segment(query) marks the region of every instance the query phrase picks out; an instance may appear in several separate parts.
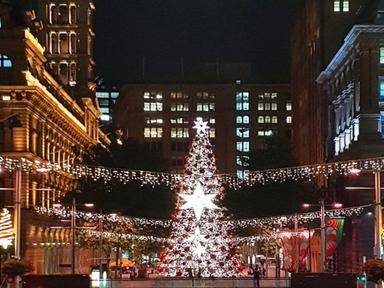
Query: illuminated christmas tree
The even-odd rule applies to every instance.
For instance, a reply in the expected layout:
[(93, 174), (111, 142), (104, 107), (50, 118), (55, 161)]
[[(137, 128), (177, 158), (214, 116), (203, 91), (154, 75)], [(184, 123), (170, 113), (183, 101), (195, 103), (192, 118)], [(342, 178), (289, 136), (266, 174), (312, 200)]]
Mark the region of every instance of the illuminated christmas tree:
[(0, 246), (1, 246), (5, 249), (12, 245), (12, 241), (14, 238), (14, 234), (12, 222), (11, 220), (11, 216), (8, 209), (4, 208), (3, 208), (0, 213)]
[(232, 240), (232, 226), (226, 220), (220, 201), (223, 196), (223, 190), (218, 180), (214, 176), (216, 169), (215, 159), (209, 139), (207, 122), (197, 120), (194, 127), (197, 131), (186, 160), (184, 180), (178, 194), (173, 229), (170, 242), (161, 255), (162, 261), (162, 275), (167, 276), (191, 276), (212, 277), (231, 277), (239, 275), (238, 271), (239, 263)]

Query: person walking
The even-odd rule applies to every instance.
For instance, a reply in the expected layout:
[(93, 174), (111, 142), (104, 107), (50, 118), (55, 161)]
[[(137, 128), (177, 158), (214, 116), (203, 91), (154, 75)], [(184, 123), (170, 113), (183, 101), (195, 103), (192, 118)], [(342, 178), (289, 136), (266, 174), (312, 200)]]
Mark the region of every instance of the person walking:
[(256, 265), (252, 272), (254, 281), (254, 287), (256, 288), (260, 288), (260, 282), (261, 270), (259, 266), (260, 265)]

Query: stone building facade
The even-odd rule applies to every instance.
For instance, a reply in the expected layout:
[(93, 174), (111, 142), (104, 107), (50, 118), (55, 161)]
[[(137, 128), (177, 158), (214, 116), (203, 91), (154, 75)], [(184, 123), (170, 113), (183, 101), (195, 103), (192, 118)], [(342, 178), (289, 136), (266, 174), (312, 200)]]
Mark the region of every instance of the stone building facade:
[[(99, 142), (107, 143), (108, 139), (99, 129), (98, 125), (99, 111), (98, 105), (93, 96), (79, 98), (75, 98), (66, 91), (62, 85), (48, 69), (49, 63), (44, 54), (45, 49), (25, 25), (15, 23), (9, 15), (11, 7), (6, 4), (0, 4), (0, 17), (1, 21), (0, 36), (0, 156), (7, 157), (24, 158), (34, 161), (47, 161), (60, 164), (72, 164), (81, 159), (81, 154), (84, 149)], [(22, 173), (21, 178), (21, 255), (32, 262), (35, 273), (52, 273), (59, 272), (59, 264), (68, 263), (68, 254), (70, 256), (69, 233), (53, 231), (50, 227), (56, 224), (51, 220), (36, 216), (32, 211), (35, 206), (51, 207), (55, 201), (66, 193), (74, 189), (75, 183), (70, 175), (63, 173)], [(0, 176), (0, 187), (11, 189), (2, 194), (0, 199), (2, 205), (11, 206), (15, 205), (15, 174), (3, 171)], [(86, 254), (79, 254), (76, 273), (89, 273), (89, 265), (85, 265), (85, 258), (92, 258)], [(61, 233), (60, 238), (56, 235)]]

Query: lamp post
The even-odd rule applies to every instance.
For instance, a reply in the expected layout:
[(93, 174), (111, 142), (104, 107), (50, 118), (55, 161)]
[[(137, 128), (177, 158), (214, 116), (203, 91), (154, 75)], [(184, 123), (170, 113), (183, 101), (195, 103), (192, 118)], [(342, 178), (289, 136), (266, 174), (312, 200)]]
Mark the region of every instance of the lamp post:
[[(70, 227), (71, 235), (71, 274), (75, 274), (76, 251), (76, 228), (77, 230), (76, 223), (76, 208), (77, 206), (75, 197), (72, 198), (71, 215), (71, 223)], [(94, 203), (87, 203), (80, 205), (81, 206), (90, 207), (94, 207)], [(60, 208), (62, 205), (59, 203), (53, 204), (54, 209), (55, 208)]]
[(375, 200), (374, 204), (375, 208), (375, 227), (374, 248), (374, 256), (381, 259), (382, 257), (381, 253), (382, 239), (381, 240), (382, 234), (382, 218), (381, 197), (381, 172), (379, 169), (374, 171), (374, 180), (375, 196)]
[(330, 206), (337, 209), (342, 207), (342, 203), (335, 203), (331, 205), (325, 205), (325, 203), (323, 199), (319, 201), (319, 204), (310, 204), (306, 203), (302, 204), (303, 208), (316, 207), (320, 207), (321, 230), (321, 272), (326, 272), (326, 236), (325, 209), (326, 206)]

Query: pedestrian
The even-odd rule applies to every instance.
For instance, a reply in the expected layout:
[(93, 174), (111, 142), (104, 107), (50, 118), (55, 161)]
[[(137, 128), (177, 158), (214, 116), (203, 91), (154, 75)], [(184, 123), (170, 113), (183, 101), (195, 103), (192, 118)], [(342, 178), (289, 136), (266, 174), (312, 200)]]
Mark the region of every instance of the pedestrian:
[(254, 286), (255, 288), (259, 288), (260, 286), (260, 279), (261, 271), (259, 265), (256, 265), (252, 272), (254, 281)]

